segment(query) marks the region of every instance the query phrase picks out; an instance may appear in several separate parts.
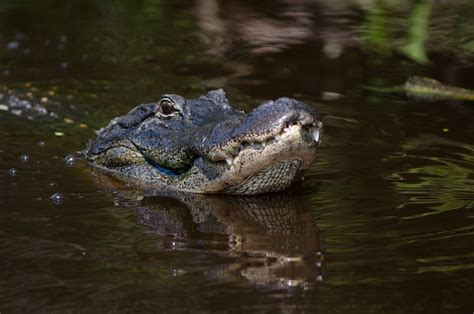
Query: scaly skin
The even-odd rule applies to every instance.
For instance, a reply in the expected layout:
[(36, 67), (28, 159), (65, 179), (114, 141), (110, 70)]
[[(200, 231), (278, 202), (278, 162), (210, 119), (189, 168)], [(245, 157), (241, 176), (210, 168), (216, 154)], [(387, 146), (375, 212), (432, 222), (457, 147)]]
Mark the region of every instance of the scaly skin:
[(125, 115), (111, 121), (109, 125), (97, 132), (97, 139), (89, 144), (86, 154), (87, 159), (91, 165), (119, 179), (143, 187), (164, 190), (174, 190), (198, 193), (220, 193), (249, 195), (283, 190), (289, 187), (314, 160), (319, 143), (322, 123), (319, 117), (311, 107), (290, 98), (282, 98), (266, 102), (247, 114), (232, 108), (223, 90), (215, 90), (196, 99), (186, 99), (177, 95), (164, 95), (159, 102), (140, 105)]

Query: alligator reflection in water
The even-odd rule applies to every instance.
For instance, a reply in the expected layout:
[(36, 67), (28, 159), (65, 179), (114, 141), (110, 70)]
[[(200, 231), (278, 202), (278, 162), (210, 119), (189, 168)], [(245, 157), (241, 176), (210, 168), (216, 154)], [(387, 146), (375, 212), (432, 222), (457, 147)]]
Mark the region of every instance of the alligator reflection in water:
[(322, 279), (323, 250), (320, 236), (313, 217), (302, 195), (294, 190), (283, 193), (266, 194), (258, 196), (232, 196), (173, 193), (162, 194), (155, 192), (131, 190), (119, 190), (114, 194), (120, 204), (134, 210), (140, 223), (149, 226), (154, 234), (171, 237), (170, 250), (181, 250), (210, 252), (231, 257), (231, 263), (214, 267), (206, 273), (210, 276), (226, 280), (242, 280), (261, 285), (278, 287), (293, 286), (310, 287)]

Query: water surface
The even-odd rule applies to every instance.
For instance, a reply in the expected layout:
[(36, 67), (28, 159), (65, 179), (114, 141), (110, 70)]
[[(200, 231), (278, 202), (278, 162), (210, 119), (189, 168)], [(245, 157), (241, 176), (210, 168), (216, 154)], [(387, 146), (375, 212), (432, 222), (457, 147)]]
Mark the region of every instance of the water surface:
[[(387, 312), (471, 313), (474, 308), (474, 212), (474, 110), (471, 104), (452, 102), (423, 102), (398, 95), (374, 94), (363, 87), (400, 85), (411, 75), (429, 76), (453, 85), (474, 88), (474, 9), (470, 1), (401, 3), (383, 1), (374, 6), (359, 0), (343, 4), (332, 1), (270, 1), (229, 3), (209, 0), (187, 1), (42, 1), (4, 1), (0, 6), (0, 80), (3, 104), (10, 95), (45, 106), (48, 116), (33, 111), (17, 115), (0, 110), (0, 261), (0, 312), (124, 311), (190, 311)], [(224, 88), (237, 109), (250, 110), (264, 100), (284, 96), (293, 96), (315, 107), (325, 118), (325, 134), (319, 156), (301, 184), (289, 193), (253, 198), (164, 195), (125, 188), (91, 172), (80, 159), (68, 164), (64, 157), (83, 149), (98, 128), (140, 103), (156, 101), (163, 92), (195, 97), (212, 88)], [(57, 192), (63, 196), (55, 201), (49, 198)]]

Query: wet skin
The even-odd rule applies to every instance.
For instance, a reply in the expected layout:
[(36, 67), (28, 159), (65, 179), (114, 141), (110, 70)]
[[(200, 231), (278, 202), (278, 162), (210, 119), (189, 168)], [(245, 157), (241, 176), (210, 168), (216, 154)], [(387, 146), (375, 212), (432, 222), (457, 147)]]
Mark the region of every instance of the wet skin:
[(245, 113), (232, 108), (223, 90), (214, 90), (196, 99), (186, 99), (178, 95), (164, 95), (159, 102), (139, 105), (127, 114), (112, 120), (109, 125), (97, 132), (97, 139), (90, 142), (86, 153), (87, 159), (91, 165), (115, 177), (142, 187), (147, 187), (201, 193), (218, 193), (250, 195), (284, 190), (300, 178), (302, 173), (314, 161), (319, 144), (322, 127), (321, 119), (312, 107), (290, 98), (281, 98), (263, 103), (250, 113)]

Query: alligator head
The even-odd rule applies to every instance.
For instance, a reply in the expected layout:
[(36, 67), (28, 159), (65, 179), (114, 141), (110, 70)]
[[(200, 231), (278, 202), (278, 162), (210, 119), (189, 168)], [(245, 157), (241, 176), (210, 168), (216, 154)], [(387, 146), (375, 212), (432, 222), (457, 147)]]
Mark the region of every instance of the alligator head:
[(108, 126), (97, 132), (97, 139), (89, 144), (86, 155), (90, 164), (120, 179), (146, 187), (202, 193), (255, 194), (278, 191), (288, 188), (313, 161), (319, 144), (322, 125), (320, 118), (311, 107), (290, 98), (280, 98), (274, 101), (267, 101), (248, 114), (232, 108), (223, 90), (214, 90), (196, 99), (186, 99), (177, 95), (164, 95), (159, 102), (140, 105), (124, 116), (113, 119)]

